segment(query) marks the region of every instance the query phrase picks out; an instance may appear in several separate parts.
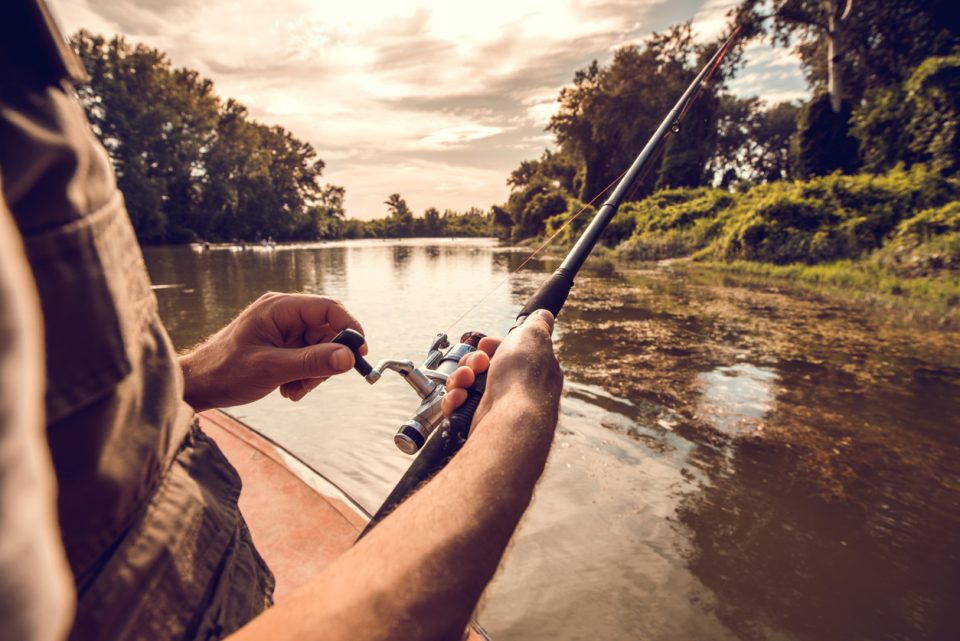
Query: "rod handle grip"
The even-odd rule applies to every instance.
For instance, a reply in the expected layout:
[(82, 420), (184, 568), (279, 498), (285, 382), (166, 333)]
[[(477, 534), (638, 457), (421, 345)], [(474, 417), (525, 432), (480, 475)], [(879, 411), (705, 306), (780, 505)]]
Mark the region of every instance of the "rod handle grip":
[(444, 467), (460, 449), (467, 439), (473, 418), (483, 396), (486, 380), (486, 372), (478, 375), (473, 385), (467, 390), (468, 396), (464, 403), (437, 429), (408, 469), (360, 534), (359, 538), (365, 536), (375, 525), (392, 512), (406, 499)]
[(562, 308), (574, 283), (572, 277), (561, 268), (549, 277), (526, 303), (516, 318), (520, 322), (536, 310), (545, 309), (549, 311), (556, 317)]
[(331, 342), (343, 345), (349, 348), (353, 354), (355, 361), (354, 369), (363, 376), (365, 377), (372, 371), (372, 367), (359, 352), (361, 346), (365, 343), (365, 339), (363, 335), (356, 331), (351, 329), (344, 329), (333, 338)]
[(474, 383), (467, 391), (467, 397), (463, 404), (452, 413), (448, 420), (448, 427), (452, 434), (465, 440), (471, 427), (474, 416), (484, 394), (487, 374), (488, 373), (484, 372), (476, 375)]

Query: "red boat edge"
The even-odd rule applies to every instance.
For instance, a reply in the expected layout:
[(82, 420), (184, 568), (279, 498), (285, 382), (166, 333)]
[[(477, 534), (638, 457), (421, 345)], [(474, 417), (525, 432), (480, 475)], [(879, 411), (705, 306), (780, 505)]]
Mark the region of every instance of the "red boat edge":
[[(243, 482), (239, 505), (258, 550), (276, 576), (275, 602), (279, 602), (319, 573), (322, 569), (350, 547), (370, 518), (369, 514), (345, 492), (283, 447), (220, 409), (199, 413), (200, 426), (205, 433), (214, 439), (238, 472)], [(475, 624), (466, 638), (472, 641), (490, 640), (485, 632)]]

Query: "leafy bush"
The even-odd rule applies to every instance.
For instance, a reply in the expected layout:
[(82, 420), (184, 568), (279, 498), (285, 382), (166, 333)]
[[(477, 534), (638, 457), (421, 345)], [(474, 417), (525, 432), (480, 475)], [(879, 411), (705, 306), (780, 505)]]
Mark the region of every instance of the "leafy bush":
[(944, 270), (960, 271), (960, 202), (953, 202), (942, 207), (927, 209), (901, 222), (889, 243), (872, 257), (874, 262), (901, 276), (928, 276)]
[(642, 201), (625, 204), (618, 218), (635, 221), (633, 235), (619, 245), (621, 253), (631, 259), (654, 260), (697, 253), (698, 257), (758, 261), (779, 264), (795, 263), (815, 264), (845, 259), (860, 259), (884, 245), (895, 234), (901, 234), (902, 221), (913, 220), (905, 229), (951, 230), (957, 213), (949, 204), (960, 198), (960, 188), (957, 183), (922, 165), (917, 165), (909, 170), (899, 167), (881, 176), (866, 175), (848, 176), (836, 174), (804, 182), (776, 182), (757, 186), (743, 193), (733, 193), (707, 188), (663, 191)]
[(957, 160), (960, 155), (960, 88), (960, 53), (951, 56), (931, 57), (920, 64), (904, 85), (912, 108), (912, 117), (907, 127), (910, 138), (909, 144), (911, 151), (917, 154), (921, 161), (928, 162), (937, 170), (950, 173), (957, 170)]
[(875, 172), (888, 169), (900, 162), (913, 163), (918, 162), (927, 163), (939, 172), (952, 173), (958, 169), (957, 159), (960, 155), (960, 53), (948, 56), (930, 57), (916, 67), (905, 82), (871, 89), (862, 104), (853, 111), (851, 122), (851, 132), (858, 140), (864, 170)]
[(839, 113), (834, 113), (831, 107), (829, 95), (823, 93), (816, 96), (801, 110), (798, 120), (798, 126), (793, 145), (793, 164), (797, 175), (803, 178), (826, 175), (837, 170), (847, 172), (853, 171), (858, 163), (858, 143), (850, 134), (851, 110), (849, 104), (844, 103)]

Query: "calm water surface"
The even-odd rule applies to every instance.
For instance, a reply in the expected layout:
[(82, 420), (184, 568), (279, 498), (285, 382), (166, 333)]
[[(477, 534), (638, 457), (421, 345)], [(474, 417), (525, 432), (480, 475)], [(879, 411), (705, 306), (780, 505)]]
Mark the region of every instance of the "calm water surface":
[[(501, 571), (484, 600), (481, 620), (496, 639), (894, 640), (960, 638), (960, 342), (956, 333), (909, 327), (878, 316), (869, 308), (791, 291), (775, 285), (661, 269), (583, 273), (556, 327), (557, 352), (566, 377), (560, 424), (546, 475)], [(188, 347), (216, 330), (265, 290), (302, 291), (341, 297), (365, 326), (373, 360), (388, 357), (422, 359), (430, 341), (495, 284), (508, 280), (450, 334), (474, 329), (500, 335), (552, 263), (539, 263), (527, 273), (507, 276), (524, 256), (487, 241), (358, 241), (266, 249), (147, 248), (146, 257), (165, 321), (178, 347)], [(329, 381), (297, 405), (275, 395), (231, 412), (288, 446), (374, 511), (410, 461), (394, 447), (391, 436), (417, 405), (410, 388), (389, 373), (373, 388), (353, 372)]]

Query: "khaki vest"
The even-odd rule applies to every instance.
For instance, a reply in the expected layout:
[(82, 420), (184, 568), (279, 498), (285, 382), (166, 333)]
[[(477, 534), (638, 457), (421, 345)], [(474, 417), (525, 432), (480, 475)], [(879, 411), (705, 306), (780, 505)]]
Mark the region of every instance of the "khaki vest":
[[(91, 131), (69, 81), (79, 79), (78, 63), (62, 48), (42, 5), (25, 0), (16, 0), (0, 9), (0, 21), (18, 33), (36, 36), (0, 43), (0, 173), (4, 198), (20, 231), (41, 302), (44, 321), (47, 377), (46, 394), (47, 433), (59, 490), (58, 505), (63, 544), (76, 582), (78, 606), (71, 639), (216, 639), (234, 630), (268, 606), (274, 580), (254, 548), (237, 505), (241, 480), (215, 444), (197, 428), (192, 409), (182, 401), (183, 383), (173, 348), (161, 322), (144, 263), (106, 153)], [(39, 46), (44, 57), (23, 54), (18, 47)]]

